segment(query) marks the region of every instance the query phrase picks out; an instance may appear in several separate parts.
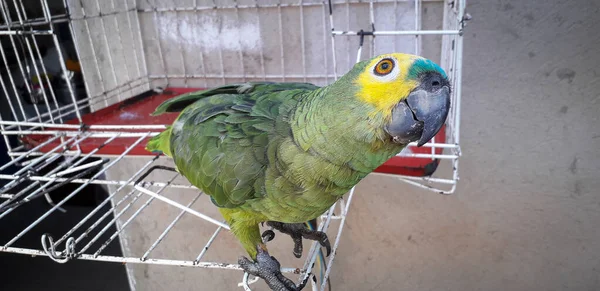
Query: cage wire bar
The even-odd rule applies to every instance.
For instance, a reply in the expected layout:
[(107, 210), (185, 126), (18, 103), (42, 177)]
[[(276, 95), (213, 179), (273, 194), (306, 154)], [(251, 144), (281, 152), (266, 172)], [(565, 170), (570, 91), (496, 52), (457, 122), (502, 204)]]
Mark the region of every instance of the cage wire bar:
[[(377, 1), (255, 0), (193, 0), (193, 6), (188, 6), (191, 1), (83, 0), (0, 0), (0, 56), (2, 60), (0, 129), (11, 161), (0, 167), (0, 179), (7, 181), (0, 187), (0, 223), (28, 203), (42, 197), (49, 203), (47, 210), (9, 240), (0, 242), (0, 251), (47, 257), (60, 263), (75, 259), (130, 263), (241, 270), (236, 263), (211, 262), (203, 260), (222, 230), (229, 228), (224, 222), (194, 209), (203, 196), (200, 192), (183, 202), (164, 193), (165, 189), (196, 189), (176, 173), (163, 180), (147, 180), (150, 172), (164, 169), (162, 156), (135, 157), (141, 166), (130, 176), (115, 180), (107, 177), (111, 170), (125, 164), (133, 150), (166, 128), (164, 124), (84, 124), (84, 117), (93, 112), (134, 99), (148, 92), (162, 92), (170, 87), (203, 88), (229, 83), (255, 80), (278, 81), (301, 81), (324, 85), (335, 81), (355, 63), (380, 53), (398, 51), (422, 55), (432, 42), (440, 47), (433, 55), (447, 72), (452, 85), (452, 105), (445, 129), (445, 139), (436, 138), (423, 146), (428, 153), (414, 151), (416, 144), (412, 143), (398, 156), (442, 161), (450, 167), (445, 178), (428, 176), (420, 177), (377, 173), (395, 178), (412, 185), (443, 194), (455, 192), (458, 175), (462, 57), (462, 31), (470, 16), (465, 13), (466, 0), (381, 0)], [(65, 211), (65, 204), (88, 185), (106, 185), (110, 192), (85, 216), (57, 239), (51, 234), (41, 235), (41, 249), (22, 248), (18, 242), (51, 215)], [(137, 219), (156, 203), (168, 203), (177, 214), (145, 252), (135, 256), (114, 256), (104, 254), (107, 246), (115, 241)], [(154, 257), (152, 252), (168, 239), (171, 232), (185, 215), (195, 216), (217, 227), (197, 255), (185, 260)], [(319, 230), (327, 231), (333, 223), (337, 228), (331, 256), (322, 265), (320, 282), (309, 280), (314, 290), (325, 290), (355, 188), (319, 218)], [(283, 267), (282, 272), (298, 274), (300, 283), (309, 279), (321, 250), (317, 243), (313, 242), (302, 267)], [(51, 192), (66, 184), (76, 184), (77, 188), (58, 201), (54, 201)], [(131, 141), (116, 154), (101, 154), (103, 149), (124, 140)], [(425, 22), (432, 15), (424, 13), (428, 7), (443, 16), (433, 27)], [(245, 274), (240, 284), (246, 291), (255, 280)], [(27, 142), (31, 136), (46, 136), (45, 140), (32, 145)], [(98, 146), (85, 152), (82, 145), (94, 141)], [(204, 37), (195, 32), (194, 27), (202, 27)], [(6, 171), (15, 165), (20, 168), (12, 173)], [(436, 42), (425, 37), (436, 37)]]

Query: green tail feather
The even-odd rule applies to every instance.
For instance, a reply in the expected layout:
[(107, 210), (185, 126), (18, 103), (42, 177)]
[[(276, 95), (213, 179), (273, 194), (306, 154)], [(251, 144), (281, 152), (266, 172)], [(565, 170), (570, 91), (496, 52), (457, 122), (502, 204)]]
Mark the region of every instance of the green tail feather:
[(168, 126), (166, 130), (155, 136), (151, 138), (148, 142), (146, 146), (146, 150), (150, 151), (150, 152), (158, 154), (162, 153), (168, 156), (172, 156), (170, 150), (169, 141), (171, 133), (171, 126)]
[(234, 84), (230, 84), (210, 89), (191, 92), (183, 94), (167, 100), (158, 106), (152, 115), (154, 116), (166, 113), (180, 112), (188, 106), (200, 99), (220, 94), (240, 94), (249, 92), (260, 86), (270, 85), (273, 83), (267, 82), (247, 82), (249, 83)]

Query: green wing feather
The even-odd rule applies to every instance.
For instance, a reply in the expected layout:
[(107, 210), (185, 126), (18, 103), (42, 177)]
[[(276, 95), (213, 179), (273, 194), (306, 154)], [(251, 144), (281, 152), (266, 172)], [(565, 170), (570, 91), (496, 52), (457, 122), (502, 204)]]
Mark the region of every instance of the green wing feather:
[(287, 136), (291, 135), (289, 127), (279, 125), (276, 121), (285, 119), (301, 94), (317, 89), (315, 85), (303, 83), (279, 83), (258, 82), (223, 86), (209, 90), (184, 94), (166, 101), (157, 108), (154, 115), (170, 112), (182, 112), (172, 126), (148, 142), (147, 149), (154, 152), (163, 152), (173, 158), (178, 169), (191, 183), (210, 195), (214, 203), (219, 207), (230, 208), (244, 204), (247, 200), (262, 197), (265, 193), (264, 188), (265, 172), (268, 162), (268, 149), (275, 135)]
[(206, 90), (191, 92), (169, 99), (158, 106), (152, 115), (154, 116), (169, 112), (180, 112), (188, 106), (198, 100), (203, 98), (221, 94), (250, 94), (248, 93), (261, 94), (272, 93), (274, 92), (295, 89), (300, 89), (313, 90), (319, 88), (314, 85), (306, 83), (285, 83), (263, 82), (247, 82), (249, 83), (230, 84)]

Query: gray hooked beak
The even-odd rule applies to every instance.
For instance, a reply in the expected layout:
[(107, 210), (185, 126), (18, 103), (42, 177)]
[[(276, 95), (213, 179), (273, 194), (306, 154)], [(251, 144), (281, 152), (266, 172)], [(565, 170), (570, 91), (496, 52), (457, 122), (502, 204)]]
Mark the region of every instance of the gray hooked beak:
[(436, 88), (417, 89), (409, 94), (409, 95), (404, 101), (397, 104), (392, 111), (392, 117), (391, 121), (385, 128), (386, 132), (392, 137), (394, 142), (402, 144), (407, 144), (413, 141), (418, 141), (417, 146), (421, 146), (433, 138), (438, 132), (444, 124), (450, 108), (450, 88), (447, 85)]

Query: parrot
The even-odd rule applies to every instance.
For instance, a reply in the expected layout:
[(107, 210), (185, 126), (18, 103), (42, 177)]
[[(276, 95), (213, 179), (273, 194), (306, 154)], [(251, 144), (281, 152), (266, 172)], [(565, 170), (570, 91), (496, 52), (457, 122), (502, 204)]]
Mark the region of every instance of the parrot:
[(347, 73), (328, 85), (320, 87), (309, 83), (275, 82), (243, 82), (183, 94), (162, 102), (152, 114), (180, 113), (174, 122), (147, 142), (146, 151), (163, 154), (173, 159), (177, 171), (192, 184), (209, 196), (251, 259), (241, 255), (237, 261), (243, 270), (264, 280), (271, 289), (280, 291), (301, 290), (306, 282), (297, 285), (281, 274), (279, 261), (269, 253), (258, 226), (264, 223), (294, 239), (294, 256), (302, 256), (302, 238), (316, 241), (330, 253), (331, 247), (326, 234), (308, 227), (306, 223), (320, 216), (353, 187), (369, 174), (413, 141), (420, 147), (433, 138), (445, 123), (450, 107), (451, 86), (445, 71), (433, 61), (420, 56), (401, 53), (389, 53), (356, 63)]

